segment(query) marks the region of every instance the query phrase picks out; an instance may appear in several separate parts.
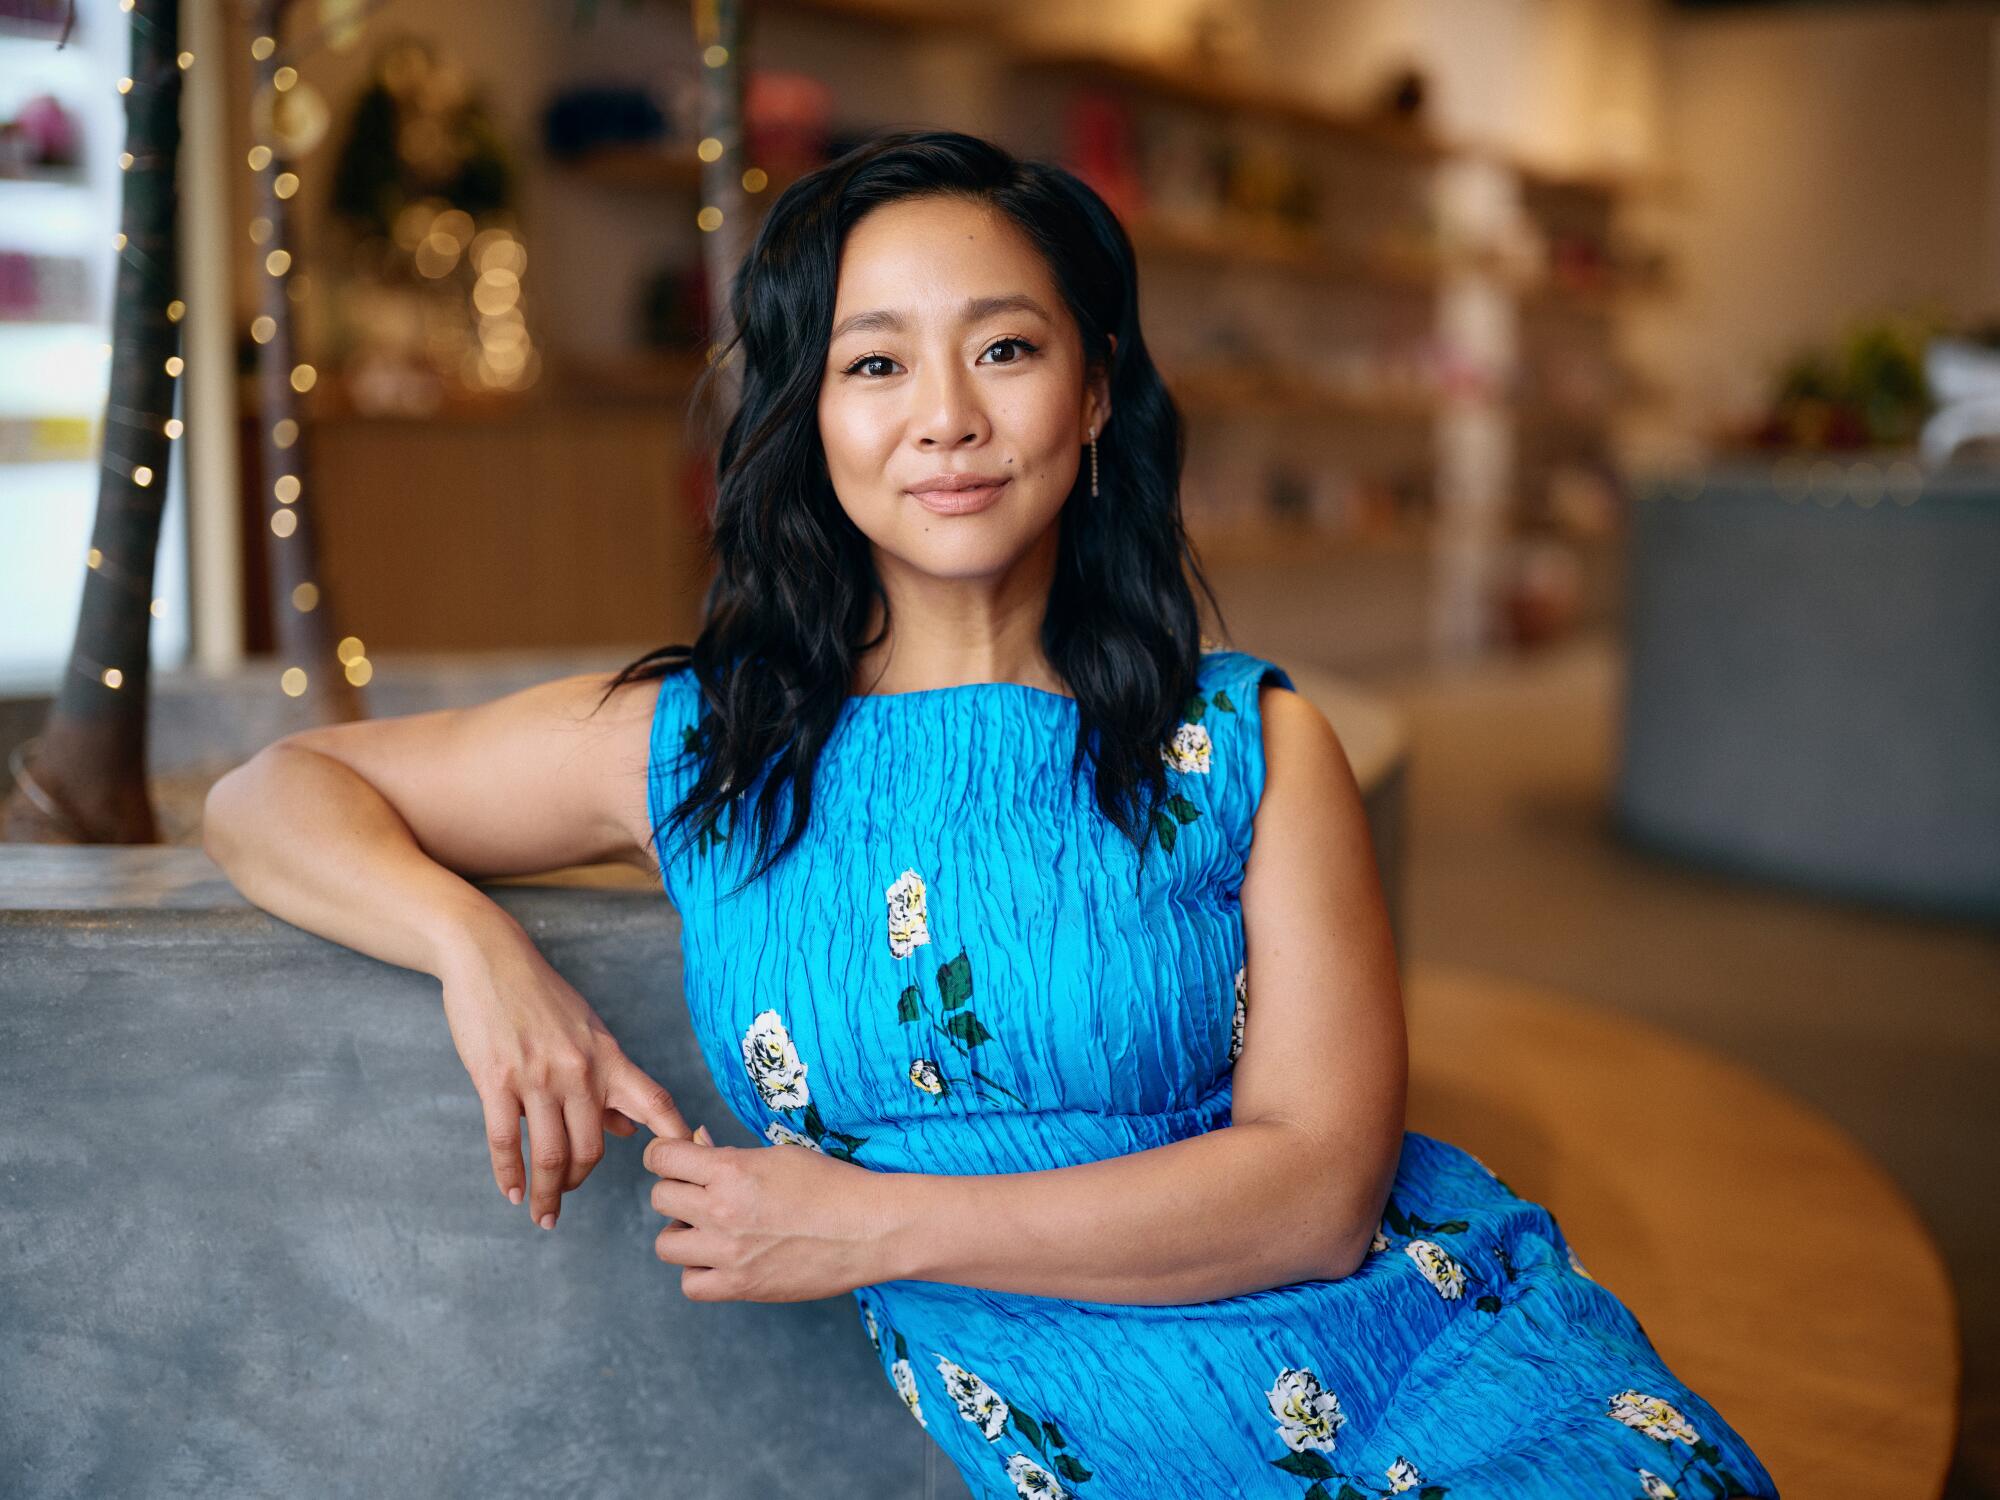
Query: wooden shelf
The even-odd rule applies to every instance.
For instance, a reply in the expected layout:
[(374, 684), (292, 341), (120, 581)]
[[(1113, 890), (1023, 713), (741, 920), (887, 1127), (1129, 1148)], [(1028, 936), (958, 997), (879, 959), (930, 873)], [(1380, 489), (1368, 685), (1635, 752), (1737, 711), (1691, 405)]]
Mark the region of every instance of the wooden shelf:
[(1172, 394), (1184, 409), (1195, 412), (1227, 412), (1251, 408), (1331, 417), (1426, 422), (1437, 415), (1441, 403), (1435, 395), (1422, 392), (1358, 391), (1334, 386), (1303, 372), (1256, 369), (1191, 369), (1163, 374)]
[(1390, 256), (1330, 245), (1313, 233), (1247, 219), (1200, 226), (1148, 217), (1126, 221), (1127, 231), (1138, 253), (1232, 267), (1250, 265), (1339, 283), (1344, 280), (1423, 292), (1435, 291), (1439, 278), (1439, 264), (1433, 255)]

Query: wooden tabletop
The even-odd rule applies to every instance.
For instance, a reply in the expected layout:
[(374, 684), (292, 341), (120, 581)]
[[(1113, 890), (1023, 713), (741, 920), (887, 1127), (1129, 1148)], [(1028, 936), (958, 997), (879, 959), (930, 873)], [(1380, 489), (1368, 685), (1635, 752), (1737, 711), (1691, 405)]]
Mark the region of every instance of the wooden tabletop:
[(1761, 1457), (1786, 1499), (1936, 1500), (1957, 1440), (1961, 1356), (1954, 1292), (1937, 1244), (1902, 1190), (1844, 1130), (1794, 1096), (1725, 1058), (1650, 1025), (1536, 986), (1462, 970), (1416, 963), (1404, 985), (1412, 1054), (1408, 1127), (1472, 1151), (1518, 1193), (1550, 1208), (1587, 1271), (1628, 1306), (1671, 1369), (1718, 1410)]

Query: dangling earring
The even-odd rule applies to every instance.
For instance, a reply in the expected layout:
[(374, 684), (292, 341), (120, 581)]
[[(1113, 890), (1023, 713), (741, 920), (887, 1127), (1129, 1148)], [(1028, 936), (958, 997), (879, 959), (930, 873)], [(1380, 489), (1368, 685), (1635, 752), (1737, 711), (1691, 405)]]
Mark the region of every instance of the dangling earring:
[(1089, 441), (1091, 469), (1091, 494), (1094, 498), (1099, 495), (1098, 479), (1099, 481), (1097, 446), (1094, 430)]

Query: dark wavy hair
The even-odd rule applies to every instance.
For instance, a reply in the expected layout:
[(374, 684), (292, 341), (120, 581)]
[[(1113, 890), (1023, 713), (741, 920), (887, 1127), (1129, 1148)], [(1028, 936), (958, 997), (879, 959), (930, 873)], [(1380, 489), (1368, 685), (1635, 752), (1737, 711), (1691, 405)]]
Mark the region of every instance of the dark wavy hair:
[[(714, 571), (697, 640), (658, 648), (622, 668), (606, 689), (691, 667), (705, 708), (680, 752), (699, 755), (700, 774), (653, 834), (656, 851), (664, 828), (714, 835), (745, 795), (754, 791), (758, 864), (744, 883), (761, 875), (802, 837), (810, 812), (813, 771), (850, 690), (860, 654), (884, 640), (891, 622), (867, 540), (837, 502), (816, 420), (842, 251), (851, 228), (874, 208), (902, 199), (945, 195), (991, 206), (1015, 223), (1044, 256), (1082, 338), (1087, 374), (1108, 368), (1112, 415), (1099, 436), (1101, 493), (1092, 497), (1081, 473), (1060, 514), (1058, 559), (1041, 631), (1041, 648), (1078, 703), (1079, 726), (1070, 782), (1091, 763), (1098, 806), (1145, 853), (1146, 835), (1167, 794), (1162, 752), (1194, 692), (1204, 642), (1190, 576), (1222, 617), (1184, 528), (1178, 493), (1186, 443), (1181, 418), (1149, 354), (1139, 325), (1136, 265), (1130, 238), (1104, 201), (1074, 174), (1054, 164), (1021, 160), (983, 138), (948, 130), (904, 130), (881, 135), (793, 182), (774, 202), (731, 283), (732, 335), (704, 373), (696, 402), (740, 347), (741, 392), (720, 443), (707, 553)], [(792, 786), (792, 812), (783, 841), (772, 849), (780, 795)], [(883, 633), (862, 642), (874, 600), (884, 608)]]

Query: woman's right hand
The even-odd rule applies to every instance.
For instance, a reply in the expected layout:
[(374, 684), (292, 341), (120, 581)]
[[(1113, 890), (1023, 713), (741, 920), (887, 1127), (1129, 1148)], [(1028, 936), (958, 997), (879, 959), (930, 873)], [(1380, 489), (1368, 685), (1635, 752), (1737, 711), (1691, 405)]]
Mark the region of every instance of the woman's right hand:
[[(443, 970), (443, 1006), (455, 1045), (481, 1099), (494, 1176), (502, 1193), (518, 1204), (525, 1190), (534, 1222), (553, 1229), (564, 1192), (579, 1187), (603, 1156), (605, 1131), (629, 1137), (641, 1122), (661, 1138), (686, 1139), (693, 1135), (669, 1093), (627, 1057), (595, 1011), (526, 938), (499, 941), (490, 937)], [(524, 1177), (519, 1124), (526, 1115), (533, 1169), (531, 1184)]]

